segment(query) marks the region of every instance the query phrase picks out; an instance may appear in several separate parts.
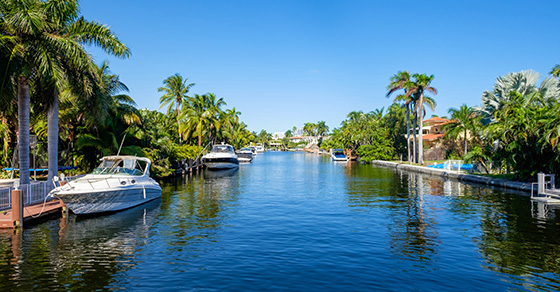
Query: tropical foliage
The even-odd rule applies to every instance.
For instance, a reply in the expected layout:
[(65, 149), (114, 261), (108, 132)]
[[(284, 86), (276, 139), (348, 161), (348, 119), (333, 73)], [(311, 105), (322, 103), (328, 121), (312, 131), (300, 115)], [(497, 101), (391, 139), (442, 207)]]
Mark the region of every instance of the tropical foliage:
[[(427, 106), (433, 111), (436, 105), (435, 100), (424, 94), (428, 92), (437, 95), (437, 90), (430, 85), (434, 78), (434, 75), (418, 74), (418, 73), (410, 75), (409, 71), (402, 71), (391, 77), (388, 87), (388, 91), (386, 96), (388, 97), (396, 91), (403, 90), (404, 94), (398, 95), (393, 102), (403, 102), (403, 107), (406, 108), (407, 126), (407, 144), (409, 161), (423, 164), (423, 146), (422, 131), (417, 130), (423, 128), (423, 119), (426, 113), (425, 106)], [(410, 148), (410, 111), (412, 111), (413, 119), (413, 142), (412, 159)], [(416, 137), (418, 133), (418, 140)]]
[(325, 149), (334, 148), (340, 148), (349, 149), (359, 155), (362, 161), (368, 162), (372, 160), (392, 160), (404, 154), (406, 142), (404, 137), (406, 132), (406, 125), (404, 121), (406, 115), (405, 110), (395, 103), (389, 109), (386, 114), (383, 114), (383, 109), (377, 110), (367, 113), (356, 111), (351, 112), (347, 115), (347, 119), (342, 122), (340, 128), (334, 129), (332, 135), (320, 146)]
[[(36, 152), (42, 152), (40, 161), (47, 161), (44, 146), (48, 144), (49, 178), (57, 174), (58, 165), (80, 166), (80, 172), (87, 172), (96, 165), (100, 156), (120, 153), (150, 157), (154, 161), (155, 173), (164, 176), (170, 173), (171, 164), (175, 161), (195, 157), (200, 154), (203, 143), (223, 141), (233, 143), (237, 148), (254, 142), (254, 137), (239, 119), (240, 113), (235, 108), (224, 110), (225, 101), (210, 93), (191, 97), (187, 95), (194, 83), (189, 83), (178, 74), (168, 77), (160, 89), (162, 106), (168, 105), (168, 115), (154, 111), (138, 110), (134, 99), (128, 95), (128, 88), (116, 74), (111, 73), (107, 61), (97, 66), (85, 46), (93, 45), (99, 47), (109, 54), (125, 58), (130, 55), (130, 51), (107, 26), (80, 16), (80, 8), (77, 0), (0, 0), (0, 87), (0, 167), (15, 166), (20, 168), (22, 173), (27, 174), (30, 164), (30, 135), (37, 136)], [(29, 175), (22, 175), (20, 183), (29, 183)], [(188, 145), (181, 145), (182, 140), (189, 141)]]

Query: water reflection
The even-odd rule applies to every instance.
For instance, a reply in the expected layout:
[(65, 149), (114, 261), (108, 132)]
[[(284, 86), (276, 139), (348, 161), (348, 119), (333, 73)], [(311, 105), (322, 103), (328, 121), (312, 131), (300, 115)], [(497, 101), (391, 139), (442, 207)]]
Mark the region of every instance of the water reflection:
[[(158, 199), (145, 204), (122, 212), (114, 214), (88, 218), (81, 218), (74, 215), (26, 229), (22, 232), (4, 231), (2, 235), (2, 248), (11, 247), (11, 260), (1, 262), (10, 264), (0, 264), (0, 290), (4, 290), (16, 283), (17, 287), (22, 290), (29, 291), (35, 290), (38, 286), (45, 290), (95, 290), (110, 287), (115, 273), (126, 271), (134, 265), (126, 259), (126, 255), (132, 254), (134, 250), (142, 247), (147, 239), (150, 228), (157, 213), (160, 203)], [(2, 252), (2, 256), (10, 256), (10, 253)]]
[[(550, 207), (532, 204), (527, 196), (431, 176), (353, 163), (332, 163), (328, 158), (305, 154), (265, 153), (253, 163), (235, 170), (222, 172), (200, 172), (164, 185), (161, 201), (150, 208), (133, 209), (125, 213), (85, 219), (73, 217), (46, 222), (18, 233), (7, 232), (0, 237), (0, 290), (108, 290), (123, 289), (148, 291), (161, 289), (180, 290), (244, 291), (248, 290), (329, 291), (453, 291), (494, 290), (501, 291), (540, 290), (557, 291), (560, 287), (560, 219)], [(451, 279), (461, 278), (460, 286)]]

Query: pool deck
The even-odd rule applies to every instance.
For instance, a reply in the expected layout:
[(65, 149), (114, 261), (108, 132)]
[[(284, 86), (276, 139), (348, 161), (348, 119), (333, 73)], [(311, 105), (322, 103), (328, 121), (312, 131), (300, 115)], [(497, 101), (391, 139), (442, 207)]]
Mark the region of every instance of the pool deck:
[[(25, 227), (25, 223), (34, 220), (49, 216), (61, 211), (64, 206), (63, 201), (56, 199), (46, 202), (43, 211), (43, 203), (34, 204), (32, 205), (24, 206), (23, 211), (23, 222)], [(12, 213), (11, 209), (3, 211), (0, 211), (0, 228), (14, 228), (14, 221), (12, 218)]]
[(531, 193), (532, 183), (528, 182), (521, 182), (511, 181), (504, 179), (494, 178), (476, 175), (459, 173), (455, 170), (438, 169), (436, 168), (409, 164), (405, 162), (400, 163), (385, 161), (375, 160), (371, 162), (374, 165), (408, 171), (417, 172), (440, 176), (448, 178), (451, 178), (466, 182), (481, 184), (508, 189), (517, 190)]

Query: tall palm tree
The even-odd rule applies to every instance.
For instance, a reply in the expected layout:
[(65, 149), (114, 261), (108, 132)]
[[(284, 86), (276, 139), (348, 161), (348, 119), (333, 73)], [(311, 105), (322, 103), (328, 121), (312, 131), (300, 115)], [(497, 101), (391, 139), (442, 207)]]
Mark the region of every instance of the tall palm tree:
[(18, 137), (20, 180), (21, 184), (29, 184), (29, 112), (30, 106), (29, 83), (34, 73), (41, 74), (49, 72), (48, 67), (45, 63), (44, 55), (38, 53), (39, 50), (44, 48), (44, 43), (40, 42), (44, 30), (46, 25), (46, 16), (42, 7), (41, 1), (14, 1), (4, 0), (0, 2), (0, 13), (2, 16), (0, 23), (0, 31), (2, 47), (9, 57), (8, 64), (14, 64), (14, 71), (10, 77), (17, 87), (18, 112)]
[(430, 92), (435, 95), (437, 94), (437, 89), (431, 86), (431, 82), (433, 81), (434, 77), (433, 75), (419, 74), (417, 73), (412, 76), (414, 81), (409, 82), (406, 86), (408, 90), (406, 94), (414, 97), (415, 103), (415, 119), (418, 118), (419, 122), (418, 154), (418, 163), (423, 164), (423, 140), (422, 138), (423, 118), (425, 114), (424, 104), (426, 103), (435, 107), (435, 101), (431, 98), (425, 97), (424, 94), (426, 92)]
[[(409, 71), (400, 71), (390, 78), (390, 83), (387, 88), (388, 90), (386, 97), (388, 97), (396, 91), (400, 90), (404, 90), (405, 95), (398, 95), (394, 100), (394, 102), (404, 102), (403, 107), (407, 108), (406, 109), (406, 116), (407, 138), (408, 160), (410, 163), (412, 160), (410, 145), (410, 108), (413, 101), (411, 96), (406, 95), (407, 91), (406, 85), (410, 85), (410, 79), (411, 77)], [(416, 139), (413, 141), (414, 149), (416, 149)]]
[(129, 51), (107, 27), (96, 22), (88, 22), (83, 17), (79, 17), (79, 6), (77, 0), (31, 0), (25, 1), (5, 0), (0, 3), (0, 7), (3, 17), (1, 22), (2, 40), (12, 51), (11, 57), (18, 65), (19, 69), (16, 73), (18, 88), (20, 131), (19, 143), (21, 184), (28, 183), (29, 153), (29, 87), (31, 82), (49, 92), (50, 102), (48, 117), (49, 165), (49, 178), (57, 174), (58, 162), (58, 96), (61, 89), (63, 80), (69, 80), (73, 84), (90, 70), (92, 62), (83, 45), (92, 44), (99, 46), (107, 52), (117, 56), (128, 56)]
[(217, 141), (219, 134), (222, 125), (220, 117), (223, 113), (221, 107), (227, 105), (223, 98), (217, 98), (214, 93), (208, 93), (204, 95), (205, 109), (205, 115), (206, 123), (208, 127), (209, 139), (212, 143), (219, 142)]
[(474, 120), (475, 113), (474, 109), (470, 108), (466, 104), (462, 104), (459, 109), (453, 108), (449, 108), (448, 112), (451, 116), (452, 119), (450, 123), (444, 125), (443, 127), (446, 131), (445, 136), (450, 137), (457, 138), (461, 134), (463, 134), (464, 142), (464, 155), (468, 154), (467, 149), (467, 143), (468, 141), (467, 136), (469, 131), (473, 132)]
[[(191, 88), (196, 83), (191, 83), (187, 84), (188, 78), (183, 79), (183, 77), (178, 73), (177, 73), (163, 80), (164, 86), (159, 88), (158, 87), (158, 92), (165, 92), (160, 98), (161, 108), (168, 104), (167, 114), (171, 113), (173, 106), (175, 106), (175, 115), (177, 119), (178, 126), (179, 132), (181, 127), (180, 122), (180, 110), (182, 105), (186, 102), (188, 98), (187, 94)], [(181, 136), (179, 136), (179, 142), (181, 142)]]

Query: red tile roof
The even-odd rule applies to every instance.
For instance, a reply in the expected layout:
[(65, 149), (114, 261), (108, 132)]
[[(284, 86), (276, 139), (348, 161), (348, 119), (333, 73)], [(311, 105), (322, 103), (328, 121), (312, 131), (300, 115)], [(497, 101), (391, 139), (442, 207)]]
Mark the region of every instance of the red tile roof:
[(432, 118), (424, 120), (423, 122), (426, 123), (438, 123), (449, 122), (449, 120), (444, 118), (436, 117), (432, 117)]

